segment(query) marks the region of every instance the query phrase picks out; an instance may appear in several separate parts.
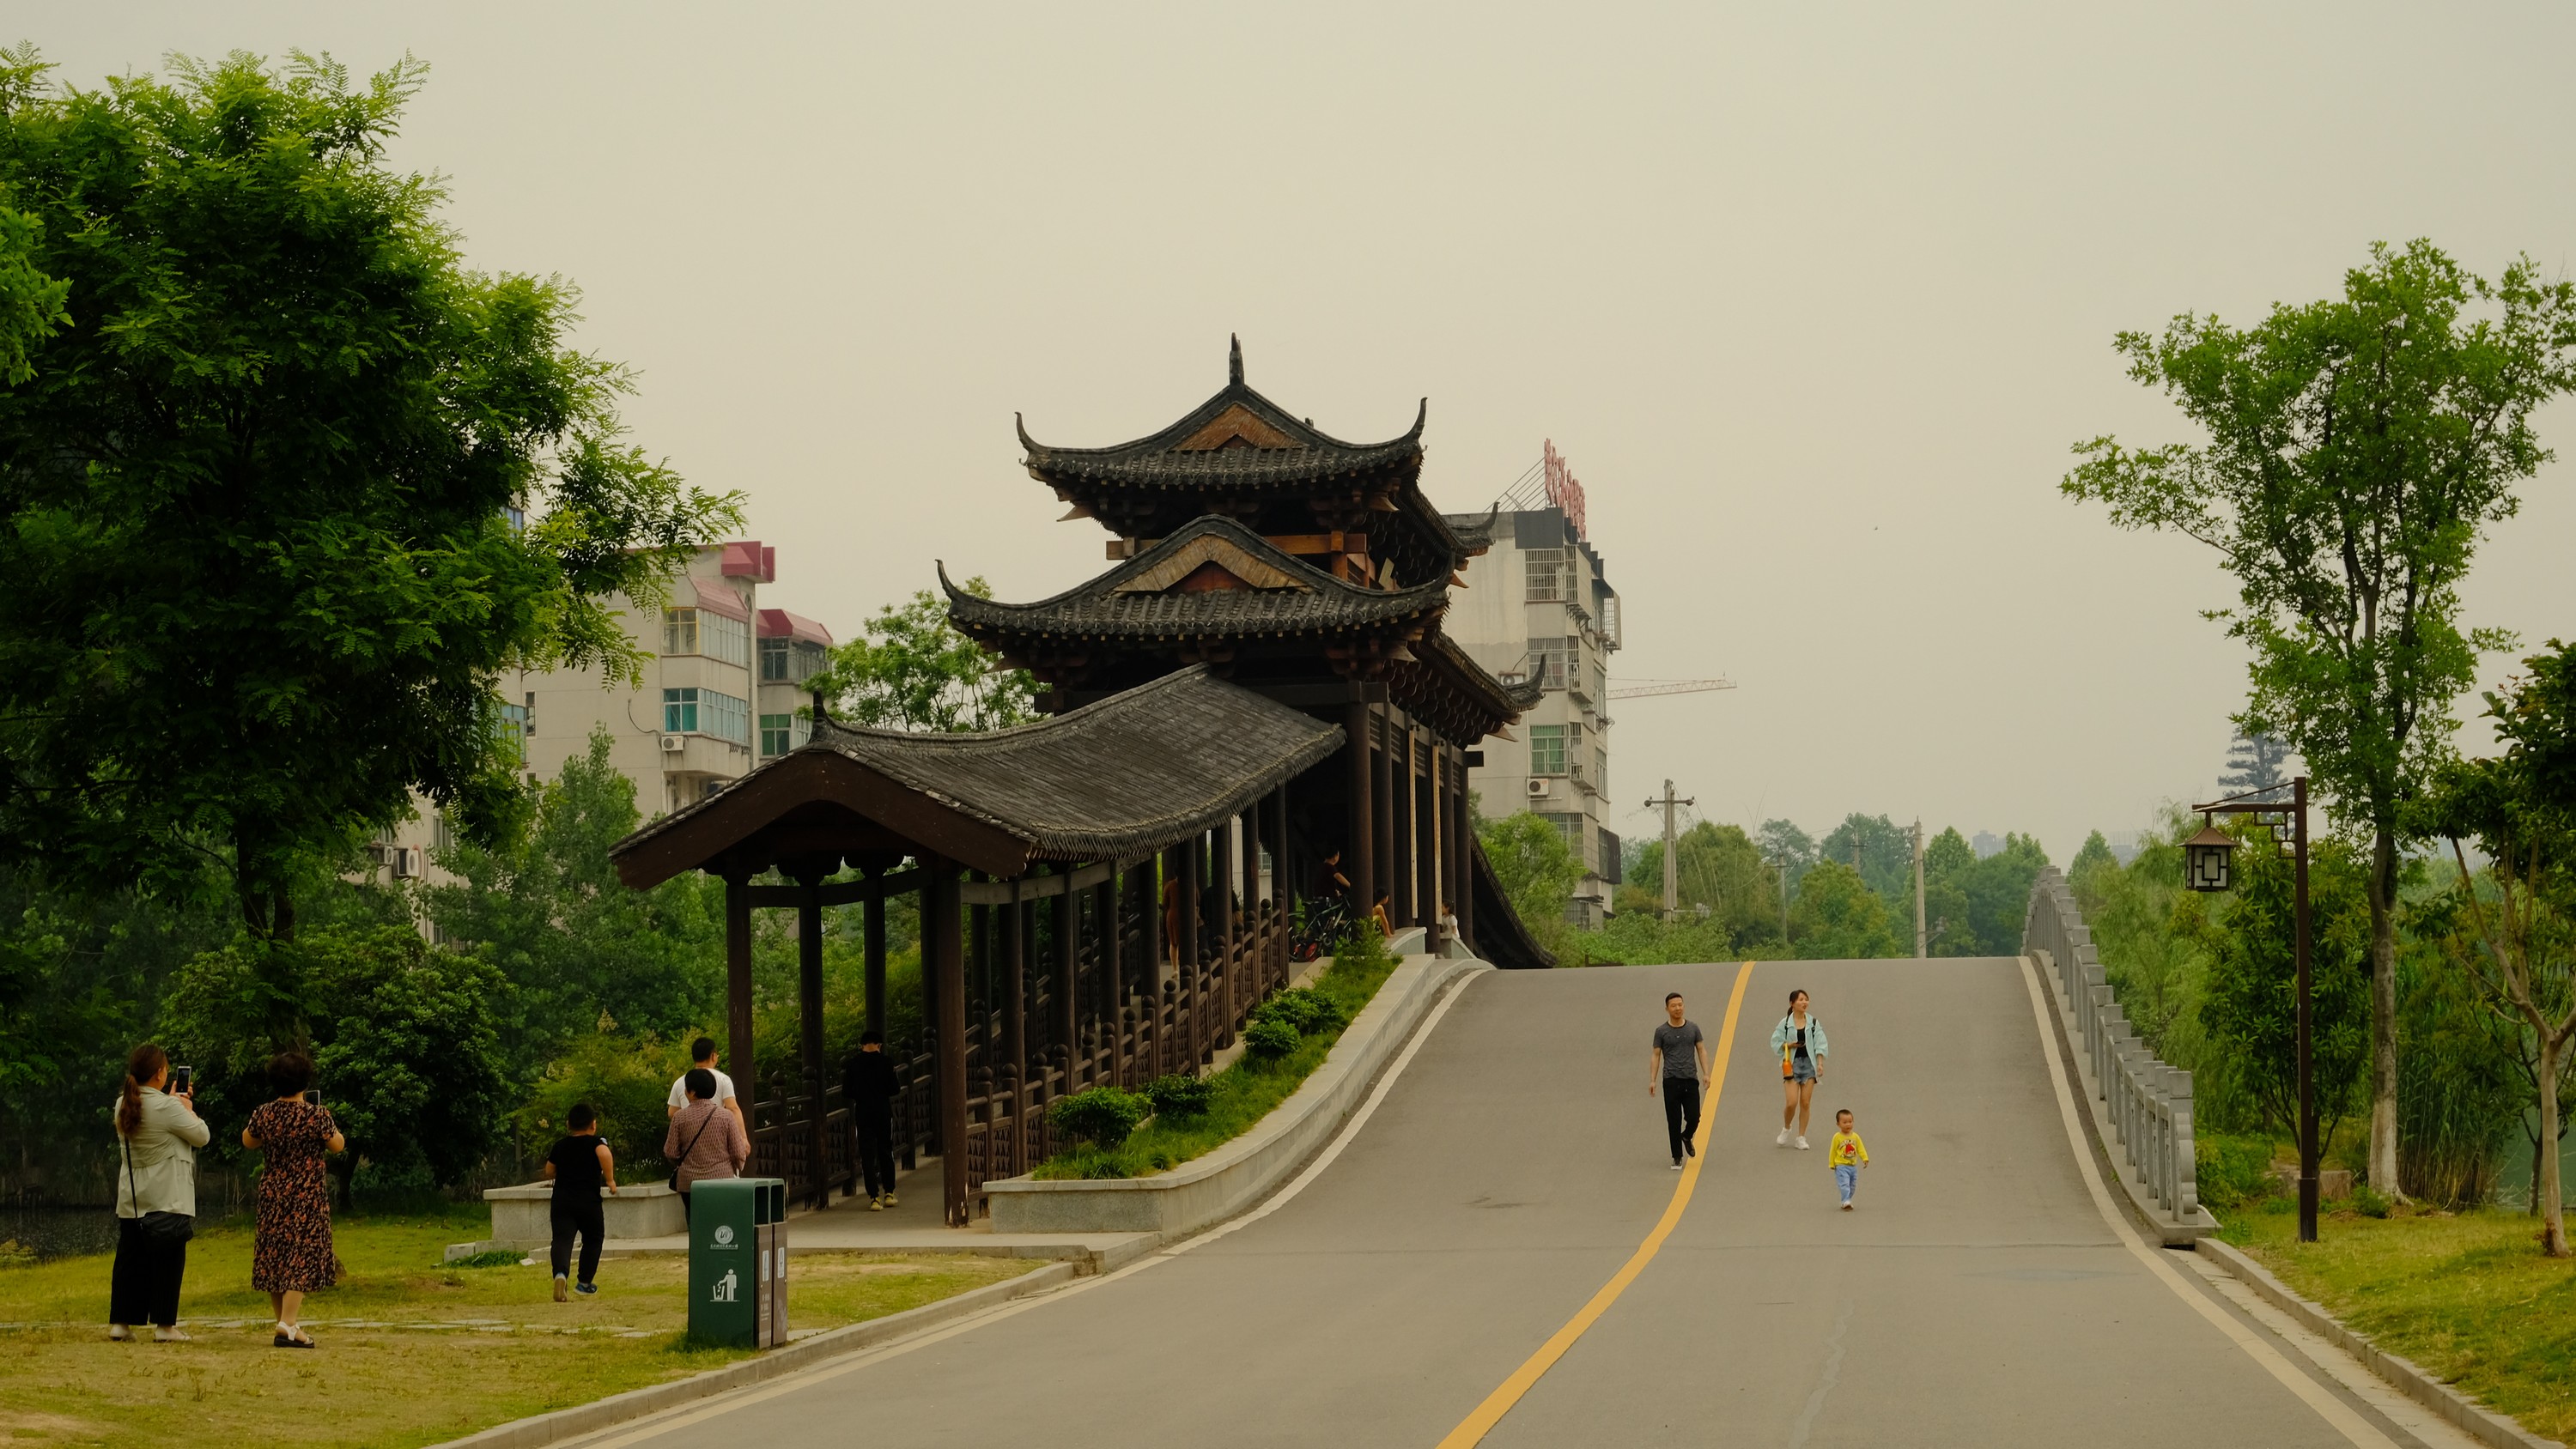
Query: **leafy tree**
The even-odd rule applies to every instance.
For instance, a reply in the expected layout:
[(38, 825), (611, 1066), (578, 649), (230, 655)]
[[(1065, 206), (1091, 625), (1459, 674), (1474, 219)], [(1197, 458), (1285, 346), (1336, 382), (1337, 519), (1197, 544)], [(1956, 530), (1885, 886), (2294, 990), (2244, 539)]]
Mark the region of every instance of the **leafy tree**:
[(2102, 832), (2095, 830), (2090, 833), (2069, 866), (2067, 873), (2070, 882), (2080, 880), (2091, 872), (2103, 868), (2118, 868), (2118, 862)]
[(1855, 959), (1889, 957), (1911, 953), (1899, 947), (1885, 901), (1846, 864), (1827, 857), (1810, 869), (1792, 910), (1790, 939), (1800, 959)]
[(1913, 848), (1912, 827), (1896, 825), (1887, 815), (1869, 816), (1853, 812), (1819, 843), (1819, 856), (1856, 870), (1873, 890), (1892, 903), (1903, 902), (1910, 916)]
[[(2552, 641), (2551, 651), (2524, 660), (2529, 673), (2487, 699), (2498, 737), (2508, 745), (2502, 757), (2446, 765), (2416, 817), (2422, 827), (2447, 839), (2458, 865), (2459, 904), (2469, 923), (2469, 949), (2454, 949), (2452, 958), (2527, 1044), (2529, 1072), (2539, 1113), (2534, 1188), (2547, 1255), (2568, 1256), (2558, 1152), (2566, 1062), (2576, 1031), (2576, 648)], [(2464, 849), (2475, 843), (2491, 864), (2473, 872)]]
[(2209, 440), (2132, 451), (2106, 435), (2075, 446), (2082, 462), (2062, 480), (2066, 495), (2105, 504), (2117, 526), (2177, 531), (2218, 551), (2239, 589), (2239, 608), (2218, 614), (2251, 650), (2249, 699), (2239, 727), (2279, 739), (2302, 756), (2334, 816), (2367, 837), (2373, 1016), (2370, 1179), (2396, 1183), (2397, 983), (2395, 971), (2399, 812), (2448, 748), (2454, 699), (2472, 682), (2478, 650), (2508, 647), (2506, 636), (2460, 627), (2458, 590), (2484, 531), (2517, 511), (2516, 485), (2550, 458), (2528, 422), (2535, 407), (2576, 387), (2576, 283), (2546, 281), (2526, 256), (2491, 281), (2466, 272), (2427, 240), (2396, 249), (2374, 244), (2369, 264), (2347, 272), (2342, 297), (2282, 306), (2250, 329), (2184, 313), (2159, 336), (2127, 331), (2115, 342), (2136, 381), (2169, 394)]
[(617, 878), (608, 851), (640, 823), (633, 782), (611, 765), (612, 738), (604, 728), (594, 730), (586, 751), (567, 760), (558, 778), (539, 789), (533, 826), (522, 838), (493, 848), (460, 841), (438, 859), (459, 880), (424, 891), (425, 913), (447, 943), (491, 963), (512, 983), (515, 1014), (506, 1038), (516, 1069), (528, 1075), (606, 1022), (649, 1035), (677, 1035), (719, 1016), (722, 986), (721, 895), (702, 877), (684, 874), (648, 892), (631, 891)]
[[(22, 601), (0, 621), (0, 848), (52, 877), (94, 885), (192, 889), (212, 862), (258, 941), (293, 939), (296, 884), (428, 796), (474, 839), (499, 840), (520, 818), (513, 755), (495, 728), (492, 683), (502, 668), (597, 665), (632, 678), (642, 662), (607, 601), (656, 598), (669, 568), (739, 513), (617, 441), (624, 370), (566, 346), (577, 294), (558, 281), (466, 271), (435, 178), (389, 169), (382, 154), (425, 71), (408, 60), (360, 85), (328, 59), (173, 61), (171, 80), (119, 76), (97, 91), (52, 88), (31, 49), (0, 60), (0, 184), (37, 225), (12, 231), (27, 266), (64, 284), (64, 325), (28, 348), (22, 379), (0, 390), (0, 566)], [(307, 1003), (271, 991), (273, 1036), (294, 1036)]]
[[(1728, 951), (1735, 944), (1780, 939), (1778, 874), (1741, 828), (1702, 820), (1676, 836), (1676, 896), (1684, 911), (1706, 906)], [(1663, 844), (1659, 838), (1645, 842), (1637, 852), (1631, 880), (1657, 882), (1653, 891), (1638, 885), (1622, 887), (1623, 913), (1660, 912)]]
[(2290, 755), (2289, 747), (2281, 741), (2259, 731), (2249, 732), (2240, 726), (2234, 733), (2229, 750), (2226, 772), (2220, 776), (2218, 783), (2222, 790), (2245, 792), (2275, 788), (2290, 782), (2282, 767)]
[[(1003, 728), (1035, 719), (1034, 680), (1026, 671), (1003, 668), (994, 656), (952, 627), (945, 602), (923, 589), (902, 605), (887, 605), (865, 625), (862, 635), (832, 649), (828, 668), (807, 683), (828, 702), (835, 719), (866, 726), (926, 732), (968, 732)], [(977, 576), (962, 587), (979, 598), (990, 595), (987, 581)]]
[(201, 1110), (236, 1123), (268, 1096), (262, 1069), (268, 1056), (306, 1039), (277, 1032), (276, 997), (302, 1004), (322, 1099), (349, 1140), (349, 1153), (335, 1165), (345, 1203), (352, 1175), (362, 1164), (382, 1179), (400, 1181), (424, 1176), (442, 1186), (460, 1181), (501, 1138), (510, 1105), (510, 1082), (492, 1019), (510, 990), (496, 969), (475, 957), (434, 950), (409, 926), (389, 925), (359, 929), (317, 928), (293, 942), (262, 941), (246, 934), (229, 947), (197, 957), (182, 970), (166, 1007), (167, 1038), (201, 1065)]
[[(2210, 955), (2206, 995), (2198, 1007), (2202, 1027), (2222, 1066), (2272, 1130), (2289, 1135), (2297, 1130), (2296, 1005), (2292, 864), (2262, 826), (2240, 826), (2234, 889), (2195, 942)], [(2342, 842), (2330, 840), (2311, 844), (2312, 1069), (2322, 1140), (2328, 1140), (2352, 1104), (2369, 1054), (2370, 1011), (2367, 967), (2371, 925), (2365, 867)], [(2384, 1191), (2395, 1192), (2394, 1180), (2373, 1180)]]
[[(70, 284), (40, 271), (34, 258), (43, 232), (40, 220), (10, 206), (10, 188), (0, 183), (0, 386), (22, 383), (34, 374), (29, 359), (32, 347), (70, 319), (63, 306)], [(32, 59), (21, 50), (0, 50), (0, 76)], [(11, 97), (0, 93), (0, 111), (11, 107)]]
[(1525, 810), (1501, 819), (1478, 823), (1479, 841), (1503, 891), (1526, 931), (1552, 954), (1560, 954), (1571, 933), (1567, 915), (1574, 888), (1583, 877), (1583, 867), (1554, 823), (1536, 813)]

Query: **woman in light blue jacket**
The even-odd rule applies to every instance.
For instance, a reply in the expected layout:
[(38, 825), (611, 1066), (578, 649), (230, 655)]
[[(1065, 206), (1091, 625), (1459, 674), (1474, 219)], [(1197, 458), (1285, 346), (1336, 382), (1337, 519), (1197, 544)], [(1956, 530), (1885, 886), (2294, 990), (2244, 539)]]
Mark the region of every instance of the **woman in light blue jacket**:
[(1810, 1012), (1808, 992), (1793, 989), (1788, 1010), (1771, 1035), (1771, 1049), (1780, 1056), (1785, 1093), (1783, 1127), (1776, 1140), (1778, 1145), (1789, 1146), (1794, 1135), (1796, 1146), (1803, 1151), (1810, 1146), (1806, 1136), (1814, 1088), (1820, 1078), (1828, 1047), (1821, 1021)]

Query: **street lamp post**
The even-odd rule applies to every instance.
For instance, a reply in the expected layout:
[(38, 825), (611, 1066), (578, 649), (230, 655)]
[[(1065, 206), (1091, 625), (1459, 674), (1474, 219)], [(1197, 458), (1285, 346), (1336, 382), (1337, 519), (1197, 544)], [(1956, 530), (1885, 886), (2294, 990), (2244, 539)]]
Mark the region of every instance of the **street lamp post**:
[(2281, 830), (2288, 828), (2294, 869), (2294, 954), (2296, 973), (2296, 1062), (2300, 1164), (2298, 1184), (2300, 1242), (2318, 1241), (2319, 1146), (2312, 1069), (2312, 1018), (2307, 777), (2300, 775), (2289, 782), (2293, 793), (2286, 812), (2281, 801), (2256, 802), (2249, 797), (2276, 793), (2276, 785), (2192, 807), (2204, 814), (2204, 830), (2185, 843), (2185, 884), (2199, 892), (2225, 891), (2231, 885), (2230, 854), (2236, 843), (2210, 819), (2217, 813), (2253, 815), (2272, 831), (2277, 845)]

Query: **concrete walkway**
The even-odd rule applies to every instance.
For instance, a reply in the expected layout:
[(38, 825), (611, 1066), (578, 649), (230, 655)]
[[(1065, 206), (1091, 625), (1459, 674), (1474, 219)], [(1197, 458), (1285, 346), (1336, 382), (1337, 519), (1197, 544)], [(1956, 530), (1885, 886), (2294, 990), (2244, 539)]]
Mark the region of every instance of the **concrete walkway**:
[[(2103, 1216), (2069, 1143), (2018, 961), (1767, 963), (1754, 969), (1694, 1197), (1654, 1260), (1499, 1420), (1486, 1445), (1677, 1444), (1940, 1446), (2255, 1444), (2294, 1449), (2421, 1442), (2312, 1361), (2255, 1343), (2273, 1332), (2161, 1250), (2129, 1246)], [(595, 1448), (699, 1439), (778, 1443), (828, 1423), (885, 1443), (1042, 1443), (1054, 1446), (1438, 1445), (1629, 1263), (1675, 1199), (1659, 1108), (1645, 1093), (1647, 1039), (1666, 989), (1681, 989), (1715, 1044), (1735, 964), (1494, 974), (1471, 984), (1338, 1158), (1278, 1209), (1234, 1231), (886, 1351), (599, 1435)], [(1782, 1091), (1766, 1040), (1792, 985), (1810, 988), (1834, 1043), (1808, 1153), (1774, 1146)], [(1831, 1107), (1853, 1106), (1873, 1156), (1855, 1213), (1838, 1212), (1824, 1156)]]

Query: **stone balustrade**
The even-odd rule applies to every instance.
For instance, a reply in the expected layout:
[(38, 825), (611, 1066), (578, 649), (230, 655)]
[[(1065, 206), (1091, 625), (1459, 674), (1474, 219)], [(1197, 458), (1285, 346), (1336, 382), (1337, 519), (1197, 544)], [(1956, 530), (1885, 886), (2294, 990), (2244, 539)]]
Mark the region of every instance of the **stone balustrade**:
[(2034, 954), (2054, 988), (2102, 1121), (2108, 1125), (2107, 1146), (2127, 1185), (2153, 1215), (2181, 1226), (2207, 1221), (2196, 1196), (2192, 1074), (2161, 1062), (2127, 1020), (2062, 872), (2050, 867), (2035, 880), (2026, 921), (2024, 951)]

